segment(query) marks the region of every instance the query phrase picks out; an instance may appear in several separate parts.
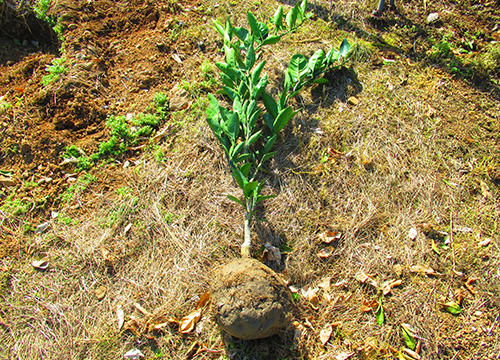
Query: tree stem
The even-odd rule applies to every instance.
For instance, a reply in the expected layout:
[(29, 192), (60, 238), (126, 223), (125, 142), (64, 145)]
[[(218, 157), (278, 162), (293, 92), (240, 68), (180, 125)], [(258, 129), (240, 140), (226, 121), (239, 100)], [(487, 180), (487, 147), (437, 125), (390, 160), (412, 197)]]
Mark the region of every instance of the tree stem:
[(251, 223), (251, 213), (250, 215), (247, 211), (245, 215), (244, 228), (244, 242), (241, 247), (241, 253), (242, 257), (250, 257), (251, 243), (250, 225)]

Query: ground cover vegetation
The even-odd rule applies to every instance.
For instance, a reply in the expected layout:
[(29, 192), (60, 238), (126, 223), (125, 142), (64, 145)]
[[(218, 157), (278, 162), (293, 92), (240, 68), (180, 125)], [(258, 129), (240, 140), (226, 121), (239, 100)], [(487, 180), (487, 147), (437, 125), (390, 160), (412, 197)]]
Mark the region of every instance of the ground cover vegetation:
[[(140, 351), (146, 358), (253, 359), (495, 359), (500, 352), (500, 303), (499, 194), (500, 174), (499, 7), (496, 1), (416, 2), (395, 3), (398, 11), (372, 18), (375, 1), (313, 2), (302, 12), (313, 15), (290, 33), (289, 14), (303, 3), (263, 1), (220, 2), (172, 1), (113, 3), (100, 1), (0, 2), (0, 344), (0, 358), (118, 358)], [(261, 165), (256, 178), (267, 201), (254, 208), (250, 253), (285, 277), (296, 302), (290, 327), (270, 339), (242, 341), (223, 335), (214, 324), (207, 296), (213, 269), (240, 255), (240, 240), (244, 235), (245, 208), (226, 196), (242, 193), (227, 156), (248, 138), (242, 136), (260, 134), (254, 144), (269, 144), (277, 117), (271, 99), (279, 106), (282, 93), (289, 94), (279, 110), (296, 113), (274, 139), (269, 160), (252, 162), (253, 172)], [(224, 149), (212, 122), (214, 109), (227, 114), (239, 109), (227, 69), (229, 48), (235, 44), (244, 66), (254, 70), (265, 61), (258, 78), (267, 80), (254, 110), (265, 121), (253, 132), (240, 132)], [(321, 71), (323, 80), (303, 88), (298, 94), (288, 90), (294, 60), (301, 69), (345, 40), (352, 46), (345, 65)], [(250, 43), (242, 28), (250, 35), (265, 31), (265, 23), (269, 34)], [(232, 28), (233, 38), (221, 39)], [(225, 85), (226, 91), (210, 97)], [(275, 119), (266, 123), (264, 113)]]

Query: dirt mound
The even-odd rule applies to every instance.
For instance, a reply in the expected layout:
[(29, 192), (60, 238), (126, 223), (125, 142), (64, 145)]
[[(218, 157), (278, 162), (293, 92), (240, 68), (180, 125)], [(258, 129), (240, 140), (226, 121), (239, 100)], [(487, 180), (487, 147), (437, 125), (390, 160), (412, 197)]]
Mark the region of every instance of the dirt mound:
[(255, 259), (236, 259), (220, 268), (216, 272), (213, 283), (213, 304), (215, 304), (216, 320), (220, 327), (229, 334), (237, 338), (250, 340), (268, 337), (274, 335), (288, 323), (292, 304), (292, 299), (283, 281), (270, 269)]

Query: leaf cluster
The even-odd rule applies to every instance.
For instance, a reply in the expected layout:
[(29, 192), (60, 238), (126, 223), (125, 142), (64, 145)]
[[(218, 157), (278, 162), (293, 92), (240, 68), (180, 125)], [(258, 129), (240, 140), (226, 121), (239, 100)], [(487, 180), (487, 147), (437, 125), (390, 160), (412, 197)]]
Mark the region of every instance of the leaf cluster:
[(285, 85), (277, 101), (267, 91), (268, 79), (267, 74), (262, 74), (267, 61), (260, 59), (262, 46), (275, 44), (284, 36), (296, 29), (312, 15), (307, 12), (307, 0), (296, 4), (285, 16), (281, 5), (270, 19), (270, 25), (257, 20), (250, 11), (247, 15), (249, 28), (233, 27), (228, 18), (223, 26), (217, 19), (213, 25), (224, 41), (223, 48), (226, 62), (219, 62), (215, 64), (219, 70), (223, 85), (221, 93), (229, 98), (232, 103), (230, 108), (222, 107), (213, 94), (209, 94), (209, 107), (207, 111), (207, 121), (212, 131), (222, 146), (227, 156), (232, 174), (238, 185), (243, 191), (244, 201), (233, 196), (228, 197), (244, 207), (247, 214), (252, 214), (256, 204), (269, 197), (260, 195), (264, 182), (255, 180), (264, 163), (275, 155), (273, 148), (279, 133), (298, 112), (288, 105), (288, 101), (306, 86), (314, 82), (326, 82), (318, 77), (323, 73), (334, 66), (342, 65), (337, 62), (345, 57), (350, 47), (348, 42), (344, 40), (339, 50), (332, 50), (326, 54), (320, 49), (309, 59), (301, 54), (294, 55), (286, 72)]

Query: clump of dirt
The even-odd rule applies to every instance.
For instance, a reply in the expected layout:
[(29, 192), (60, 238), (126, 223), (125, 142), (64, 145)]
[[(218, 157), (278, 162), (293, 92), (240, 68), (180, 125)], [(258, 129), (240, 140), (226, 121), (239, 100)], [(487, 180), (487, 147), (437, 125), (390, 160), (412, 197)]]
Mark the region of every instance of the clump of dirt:
[(220, 328), (235, 338), (250, 340), (264, 338), (274, 335), (289, 323), (292, 300), (285, 284), (273, 271), (255, 259), (236, 259), (216, 270), (212, 288), (212, 297), (216, 312), (215, 318)]

